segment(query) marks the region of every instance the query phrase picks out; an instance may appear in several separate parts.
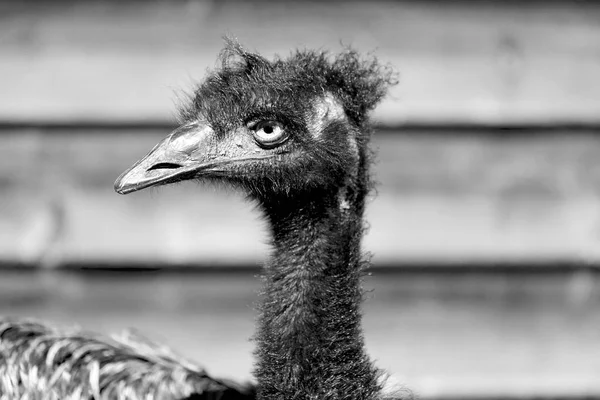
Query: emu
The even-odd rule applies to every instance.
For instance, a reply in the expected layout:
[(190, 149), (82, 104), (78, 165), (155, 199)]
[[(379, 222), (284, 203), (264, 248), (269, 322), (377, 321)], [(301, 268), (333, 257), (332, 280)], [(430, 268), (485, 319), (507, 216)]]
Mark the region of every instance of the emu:
[(409, 390), (388, 388), (385, 373), (377, 368), (366, 353), (361, 324), (361, 277), (369, 263), (361, 248), (365, 199), (372, 186), (369, 171), (372, 158), (369, 143), (372, 130), (368, 116), (394, 82), (393, 72), (373, 58), (363, 58), (351, 48), (333, 56), (325, 52), (304, 50), (270, 61), (230, 40), (220, 56), (222, 66), (208, 75), (181, 111), (180, 126), (115, 181), (115, 190), (122, 195), (150, 187), (191, 179), (221, 183), (243, 191), (258, 207), (269, 224), (273, 253), (263, 269), (263, 284), (256, 335), (255, 386), (246, 386), (209, 377), (202, 368), (174, 356), (168, 350), (138, 339), (113, 339), (80, 332), (64, 332), (36, 322), (16, 320), (0, 320), (0, 388), (3, 399), (23, 398), (40, 399), (112, 398), (121, 399), (229, 399), (256, 398), (265, 400), (336, 399), (373, 400), (411, 398)]

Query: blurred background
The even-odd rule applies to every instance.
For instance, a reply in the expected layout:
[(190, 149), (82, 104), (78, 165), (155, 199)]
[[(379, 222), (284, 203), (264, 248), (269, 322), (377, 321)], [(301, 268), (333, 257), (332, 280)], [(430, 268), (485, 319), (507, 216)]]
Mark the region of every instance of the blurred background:
[(264, 223), (239, 194), (189, 183), (122, 196), (113, 193), (113, 180), (175, 126), (176, 101), (214, 67), (224, 34), (236, 37), (247, 47), (270, 57), (306, 47), (340, 51), (345, 44), (373, 54), (398, 69), (400, 82), (375, 113), (378, 191), (368, 205), (369, 231), (363, 247), (374, 253), (372, 275), (366, 279), (365, 332), (369, 351), (379, 364), (426, 399), (474, 398), (600, 398), (600, 22), (600, 3), (589, 1), (244, 1), (14, 1), (0, 0), (0, 314), (32, 317), (109, 333), (132, 327), (206, 366), (211, 374), (241, 379), (251, 379), (257, 275), (268, 250)]

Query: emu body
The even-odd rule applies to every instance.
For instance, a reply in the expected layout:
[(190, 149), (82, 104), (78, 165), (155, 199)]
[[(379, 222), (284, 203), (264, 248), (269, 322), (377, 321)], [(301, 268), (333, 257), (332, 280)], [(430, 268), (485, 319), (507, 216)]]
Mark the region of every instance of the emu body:
[[(259, 206), (270, 227), (273, 251), (264, 269), (256, 341), (255, 389), (209, 378), (201, 368), (175, 358), (165, 350), (75, 334), (69, 336), (42, 326), (9, 321), (0, 326), (0, 390), (12, 389), (17, 393), (38, 393), (35, 384), (22, 376), (41, 376), (47, 387), (57, 393), (57, 398), (82, 397), (177, 399), (192, 395), (196, 398), (245, 398), (292, 400), (392, 399), (384, 388), (385, 374), (376, 368), (366, 353), (361, 328), (361, 277), (368, 262), (361, 253), (364, 202), (370, 188), (369, 171), (370, 159), (369, 140), (371, 132), (368, 114), (382, 98), (392, 81), (391, 73), (373, 59), (363, 60), (351, 49), (331, 58), (325, 52), (300, 51), (285, 59), (268, 60), (229, 41), (221, 57), (222, 65), (199, 86), (181, 113), (181, 125), (150, 152), (117, 179), (114, 189), (122, 195), (149, 187), (191, 179), (220, 182), (242, 190)], [(79, 388), (60, 379), (63, 373), (81, 382)]]
[(92, 399), (136, 400), (140, 399), (183, 399), (194, 394), (202, 395), (199, 399), (213, 400), (224, 399), (255, 399), (255, 393), (252, 387), (210, 377), (202, 368), (172, 353), (169, 349), (130, 333), (111, 338), (76, 330), (56, 329), (33, 321), (5, 319), (0, 321), (0, 400), (69, 400)]

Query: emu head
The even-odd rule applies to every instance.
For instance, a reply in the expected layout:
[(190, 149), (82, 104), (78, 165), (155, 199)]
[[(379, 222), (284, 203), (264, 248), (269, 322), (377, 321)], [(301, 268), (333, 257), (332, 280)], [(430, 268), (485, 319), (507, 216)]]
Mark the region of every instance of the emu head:
[(367, 114), (383, 97), (392, 79), (389, 69), (381, 67), (375, 59), (362, 60), (355, 51), (348, 50), (334, 57), (323, 52), (299, 51), (287, 58), (270, 61), (257, 54), (248, 52), (236, 43), (228, 42), (220, 57), (223, 66), (210, 74), (195, 91), (189, 104), (182, 109), (180, 126), (151, 150), (148, 154), (120, 176), (115, 183), (115, 191), (125, 194), (153, 186), (189, 179), (208, 179), (225, 181), (246, 189), (252, 197), (260, 198), (281, 194), (289, 194), (320, 188), (327, 190), (342, 185), (364, 168), (366, 148), (370, 133), (368, 127)]

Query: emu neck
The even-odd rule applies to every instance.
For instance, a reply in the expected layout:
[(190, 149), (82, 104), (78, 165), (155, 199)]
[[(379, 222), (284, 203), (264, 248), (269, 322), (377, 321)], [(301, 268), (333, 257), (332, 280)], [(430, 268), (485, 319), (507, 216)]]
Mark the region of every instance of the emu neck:
[(272, 229), (274, 253), (265, 269), (263, 301), (260, 307), (261, 314), (256, 338), (258, 361), (256, 371), (260, 399), (373, 399), (378, 390), (377, 373), (365, 352), (361, 326), (360, 304), (362, 300), (360, 243), (363, 229), (362, 218), (363, 200), (350, 202), (341, 195), (346, 193), (343, 188), (338, 194), (310, 193), (305, 196), (275, 200), (264, 207)]

